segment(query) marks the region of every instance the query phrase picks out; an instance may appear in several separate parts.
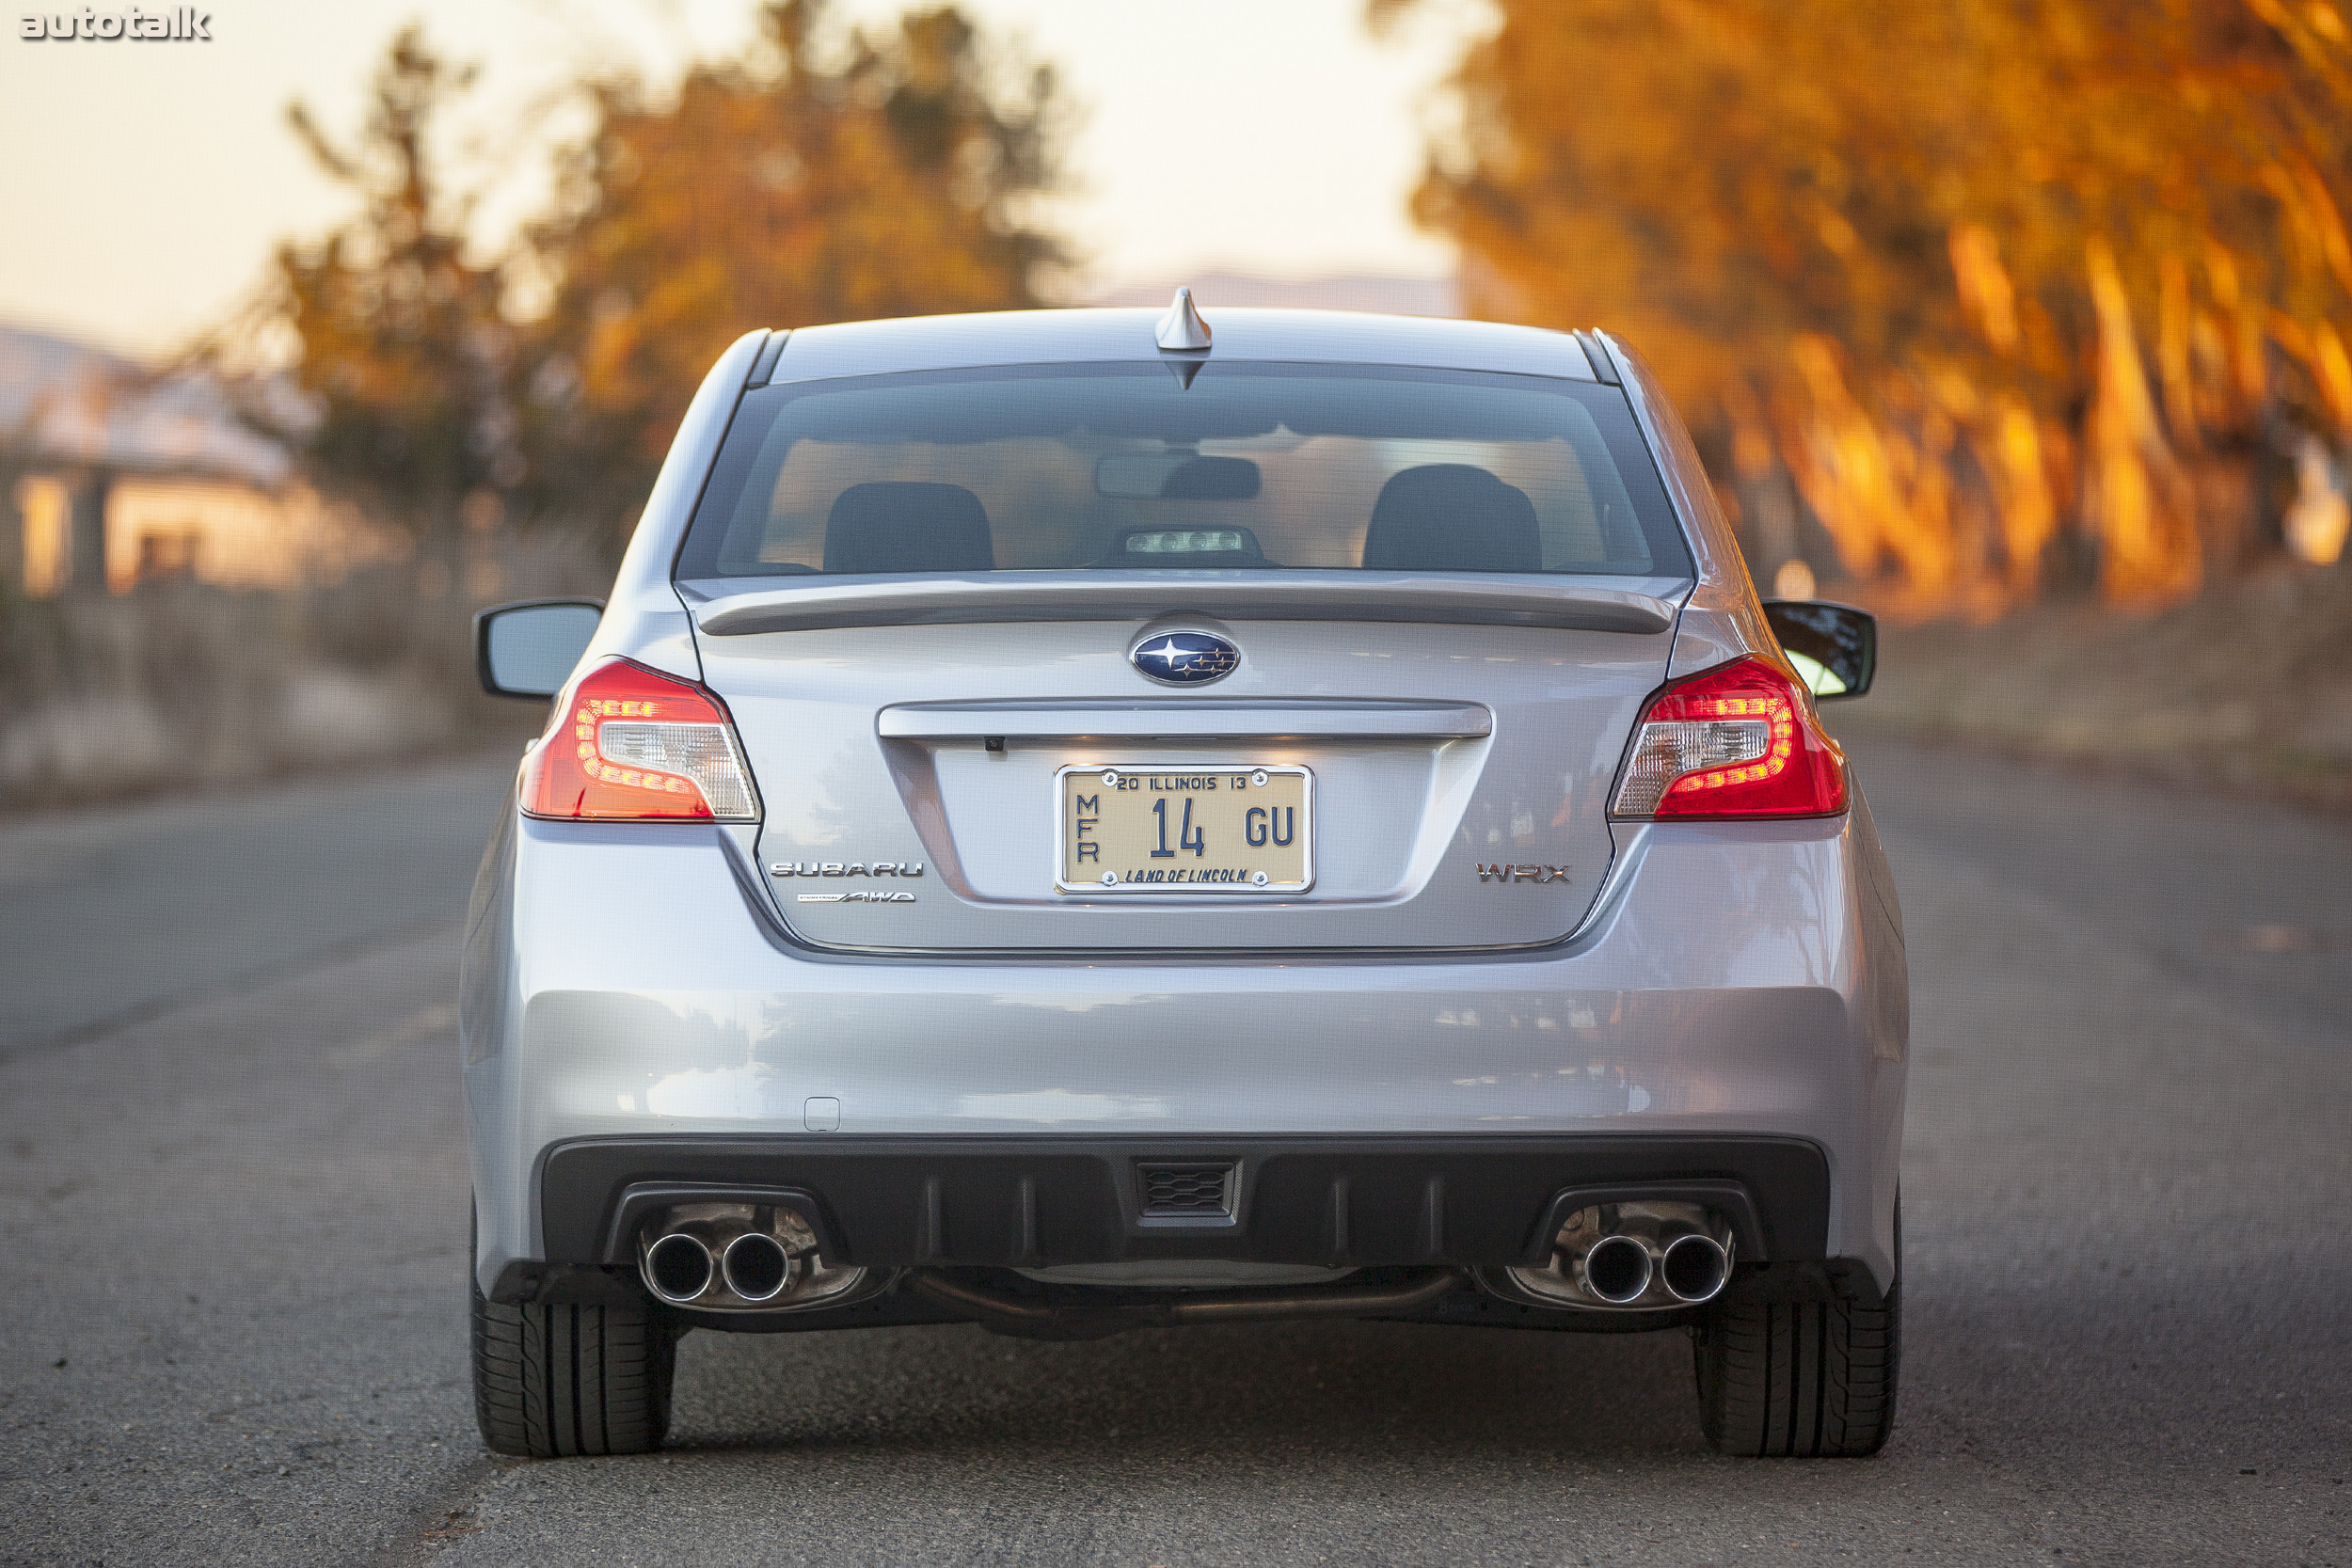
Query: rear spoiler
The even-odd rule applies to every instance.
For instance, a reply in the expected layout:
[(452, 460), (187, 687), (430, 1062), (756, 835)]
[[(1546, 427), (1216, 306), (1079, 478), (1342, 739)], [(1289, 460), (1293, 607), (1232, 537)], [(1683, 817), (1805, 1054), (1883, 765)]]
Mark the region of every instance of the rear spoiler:
[(1294, 570), (1278, 572), (992, 572), (933, 577), (900, 575), (786, 578), (792, 586), (748, 588), (739, 579), (680, 581), (676, 586), (700, 632), (713, 636), (883, 625), (934, 625), (1152, 618), (1184, 612), (1228, 620), (1342, 621), (1518, 626), (1645, 635), (1668, 632), (1692, 584), (1688, 578), (1624, 578), (1599, 579), (1512, 575)]

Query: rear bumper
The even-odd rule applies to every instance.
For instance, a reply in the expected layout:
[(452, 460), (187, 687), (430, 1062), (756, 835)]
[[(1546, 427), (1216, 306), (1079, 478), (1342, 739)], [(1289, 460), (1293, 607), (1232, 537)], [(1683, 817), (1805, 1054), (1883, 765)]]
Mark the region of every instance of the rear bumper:
[[(716, 828), (606, 829), (511, 820), (486, 860), (469, 932), (461, 1020), (479, 1231), (476, 1277), (486, 1291), (528, 1263), (604, 1263), (615, 1195), (634, 1180), (696, 1180), (806, 1188), (823, 1200), (850, 1262), (1019, 1266), (1183, 1257), (1322, 1263), (1486, 1265), (1522, 1260), (1545, 1201), (1562, 1187), (1657, 1179), (1728, 1179), (1749, 1187), (1778, 1258), (1844, 1259), (1892, 1284), (1893, 1212), (1904, 1080), (1904, 957), (1866, 812), (1845, 818), (1781, 825), (1646, 827), (1629, 835), (1612, 888), (1577, 938), (1534, 953), (1431, 960), (1362, 956), (1270, 961), (1089, 959), (880, 960), (808, 953), (777, 942), (740, 890)], [(1232, 1161), (1241, 1174), (1233, 1219), (1218, 1227), (1151, 1226), (1136, 1212), (1135, 1162), (1166, 1158)]]

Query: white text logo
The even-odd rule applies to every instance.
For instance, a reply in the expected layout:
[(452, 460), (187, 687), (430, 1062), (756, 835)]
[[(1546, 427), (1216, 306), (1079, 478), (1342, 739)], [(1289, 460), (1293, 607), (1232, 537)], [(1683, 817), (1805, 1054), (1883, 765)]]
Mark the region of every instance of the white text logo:
[(192, 8), (175, 8), (162, 11), (150, 11), (135, 7), (124, 13), (100, 13), (86, 6), (77, 11), (22, 15), (19, 34), (24, 40), (119, 40), (211, 41), (210, 14)]

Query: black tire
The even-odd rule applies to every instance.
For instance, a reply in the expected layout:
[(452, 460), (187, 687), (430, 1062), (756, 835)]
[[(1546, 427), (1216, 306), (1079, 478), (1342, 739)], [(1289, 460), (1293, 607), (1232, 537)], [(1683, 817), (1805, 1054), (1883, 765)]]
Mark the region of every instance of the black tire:
[(1713, 1309), (1694, 1332), (1693, 1348), (1703, 1430), (1709, 1443), (1721, 1452), (1744, 1457), (1867, 1457), (1883, 1449), (1893, 1425), (1899, 1360), (1900, 1279), (1879, 1307), (1850, 1302), (1727, 1303)]
[(668, 1431), (676, 1334), (669, 1322), (646, 1307), (555, 1305), (509, 1306), (488, 1302), (475, 1285), (471, 1291), (471, 1358), (477, 1417), (483, 1441), (494, 1452), (538, 1457), (637, 1453), (659, 1449)]

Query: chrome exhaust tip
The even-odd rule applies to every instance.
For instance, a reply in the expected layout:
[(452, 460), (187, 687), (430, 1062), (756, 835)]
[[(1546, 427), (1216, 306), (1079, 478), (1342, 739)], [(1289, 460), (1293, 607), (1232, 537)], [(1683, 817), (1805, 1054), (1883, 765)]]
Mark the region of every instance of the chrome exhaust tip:
[(699, 1238), (683, 1232), (673, 1232), (657, 1239), (645, 1251), (641, 1274), (648, 1289), (661, 1300), (675, 1306), (689, 1306), (710, 1289), (716, 1271), (710, 1250)]
[(1653, 1269), (1648, 1249), (1630, 1235), (1607, 1235), (1585, 1251), (1580, 1264), (1585, 1288), (1597, 1299), (1613, 1305), (1627, 1305), (1639, 1299), (1649, 1288)]
[(746, 1303), (762, 1303), (774, 1299), (790, 1285), (795, 1268), (791, 1257), (773, 1236), (758, 1231), (745, 1231), (728, 1243), (721, 1258), (721, 1274), (728, 1290)]
[(818, 1233), (805, 1213), (790, 1206), (759, 1202), (723, 1191), (707, 1200), (646, 1205), (636, 1210), (635, 1257), (643, 1288), (655, 1301), (697, 1314), (715, 1313), (775, 1314), (826, 1306), (846, 1306), (889, 1287), (900, 1271), (834, 1263), (819, 1250)]
[(1662, 1250), (1659, 1274), (1667, 1291), (1678, 1302), (1694, 1305), (1709, 1301), (1722, 1291), (1729, 1276), (1729, 1258), (1724, 1246), (1709, 1235), (1689, 1234), (1676, 1239)]
[[(1556, 1196), (1547, 1217), (1557, 1224), (1549, 1259), (1540, 1266), (1522, 1264), (1509, 1268), (1499, 1293), (1583, 1308), (1674, 1311), (1709, 1303), (1728, 1289), (1738, 1258), (1739, 1214), (1748, 1210), (1745, 1192), (1729, 1188), (1732, 1202), (1713, 1203), (1715, 1184), (1702, 1183), (1688, 1191), (1673, 1183), (1657, 1183), (1657, 1197), (1629, 1189), (1571, 1189)], [(1597, 1201), (1577, 1202), (1588, 1194)]]

